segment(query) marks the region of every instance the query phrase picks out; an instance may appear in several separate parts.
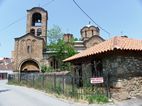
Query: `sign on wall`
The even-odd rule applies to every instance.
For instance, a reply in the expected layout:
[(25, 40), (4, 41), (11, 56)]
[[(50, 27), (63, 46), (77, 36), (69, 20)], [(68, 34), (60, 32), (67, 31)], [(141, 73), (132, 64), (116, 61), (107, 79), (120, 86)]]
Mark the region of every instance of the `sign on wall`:
[(93, 84), (103, 83), (104, 81), (103, 77), (97, 77), (95, 78), (90, 78), (90, 83)]

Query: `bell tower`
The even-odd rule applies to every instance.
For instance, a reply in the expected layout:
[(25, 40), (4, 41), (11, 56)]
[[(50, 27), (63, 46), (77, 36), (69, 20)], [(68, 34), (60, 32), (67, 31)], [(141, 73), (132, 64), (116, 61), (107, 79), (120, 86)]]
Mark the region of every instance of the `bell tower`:
[(48, 15), (47, 11), (40, 7), (35, 7), (29, 10), (27, 10), (27, 21), (26, 28), (26, 32), (29, 33), (34, 34), (32, 35), (36, 36), (40, 37), (44, 39), (45, 43), (47, 43), (47, 25)]

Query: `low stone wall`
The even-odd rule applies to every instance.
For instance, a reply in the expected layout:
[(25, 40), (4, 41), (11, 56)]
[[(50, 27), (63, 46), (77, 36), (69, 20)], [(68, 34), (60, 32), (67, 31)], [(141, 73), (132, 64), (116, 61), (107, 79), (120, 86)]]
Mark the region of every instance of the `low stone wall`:
[(127, 79), (122, 79), (122, 78), (118, 80), (119, 81), (113, 83), (113, 87), (112, 85), (110, 89), (111, 96), (112, 98), (118, 100), (122, 100), (132, 98), (138, 96), (142, 96), (142, 77), (131, 77)]

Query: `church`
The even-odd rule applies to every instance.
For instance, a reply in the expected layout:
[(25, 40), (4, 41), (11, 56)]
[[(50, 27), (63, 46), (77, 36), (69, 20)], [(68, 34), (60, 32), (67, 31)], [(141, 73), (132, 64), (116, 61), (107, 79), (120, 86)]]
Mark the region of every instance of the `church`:
[[(48, 21), (48, 12), (44, 9), (40, 7), (33, 7), (32, 9), (28, 10), (27, 11), (26, 33), (25, 35), (15, 38), (15, 40), (14, 51), (12, 52), (13, 64), (13, 70), (16, 72), (40, 72), (41, 70), (41, 65), (52, 66), (50, 67), (56, 68), (56, 62), (52, 56), (53, 51), (51, 51), (47, 48), (47, 43), (48, 35), (47, 31), (48, 29), (47, 25)], [(87, 25), (82, 28), (81, 28), (80, 32), (81, 36), (81, 40), (77, 41), (74, 41), (73, 45), (74, 49), (78, 52), (80, 52), (94, 45), (102, 42), (105, 41), (100, 35), (100, 31), (99, 28), (92, 25)], [(68, 34), (64, 34), (63, 37), (64, 41), (67, 42), (71, 39), (73, 38), (73, 34), (66, 33)]]

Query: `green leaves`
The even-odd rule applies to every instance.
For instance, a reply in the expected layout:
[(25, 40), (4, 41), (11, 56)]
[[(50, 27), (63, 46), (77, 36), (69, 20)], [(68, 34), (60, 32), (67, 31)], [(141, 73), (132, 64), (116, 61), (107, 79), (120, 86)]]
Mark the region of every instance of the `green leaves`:
[(107, 103), (108, 101), (108, 99), (105, 95), (99, 94), (95, 95), (92, 95), (87, 97), (89, 104), (94, 103), (99, 103), (99, 104), (103, 103)]
[(77, 53), (76, 52), (74, 49), (72, 44), (70, 43), (64, 42), (64, 40), (59, 40), (55, 43), (51, 43), (48, 47), (48, 49), (52, 50), (50, 51), (55, 51), (55, 53), (51, 55), (54, 56), (57, 61), (58, 59), (58, 64), (59, 62), (60, 69), (64, 69), (68, 67), (68, 65), (65, 65), (68, 63), (63, 63), (62, 59), (63, 61), (64, 59), (73, 55)]
[(51, 72), (53, 70), (52, 67), (48, 66), (47, 68), (47, 66), (42, 64), (41, 67), (41, 69), (42, 73), (49, 72)]
[(52, 58), (53, 56), (58, 63), (59, 68), (62, 70), (69, 69), (70, 65), (69, 63), (65, 63), (61, 60), (65, 60), (64, 59), (73, 55), (77, 53), (75, 50), (73, 45), (74, 39), (71, 39), (67, 42), (66, 43), (63, 39), (63, 34), (60, 27), (55, 25), (54, 24), (53, 28), (51, 28), (48, 32), (48, 38), (49, 44), (48, 42), (47, 49), (48, 51), (52, 51), (53, 53), (51, 55)]
[(56, 25), (54, 25), (53, 28), (49, 29), (48, 32), (48, 39), (49, 43), (54, 43), (58, 41), (60, 39), (62, 39), (63, 35), (63, 34), (60, 27)]

